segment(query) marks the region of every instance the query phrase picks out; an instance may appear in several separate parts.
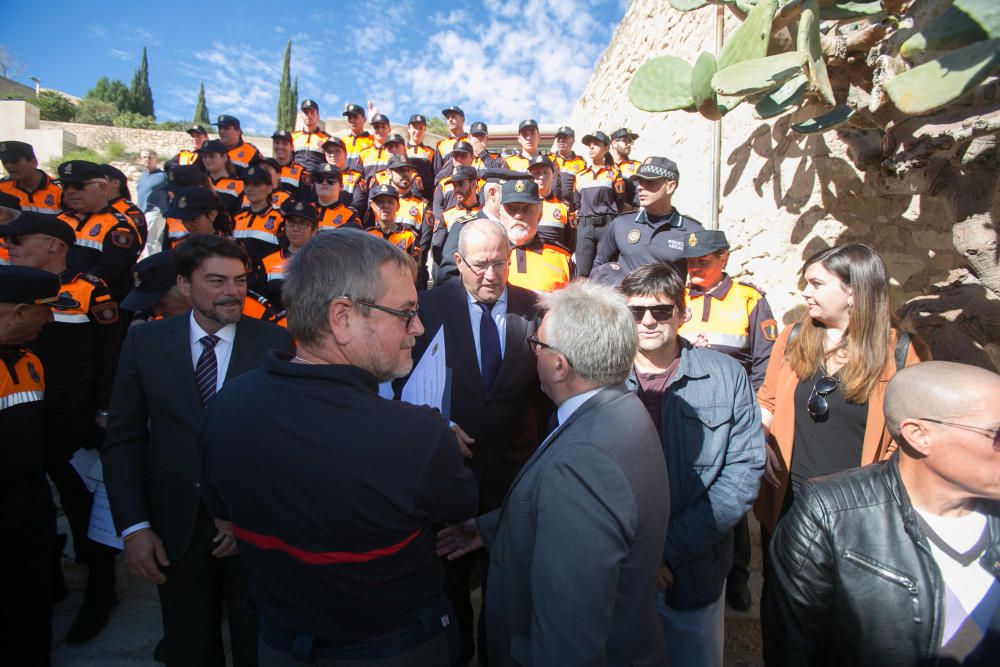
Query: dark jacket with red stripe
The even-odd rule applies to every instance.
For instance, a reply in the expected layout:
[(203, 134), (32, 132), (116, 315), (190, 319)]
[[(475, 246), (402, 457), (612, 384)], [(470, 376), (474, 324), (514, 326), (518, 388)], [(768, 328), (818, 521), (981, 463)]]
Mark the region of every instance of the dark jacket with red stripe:
[(415, 623), (419, 612), (441, 596), (444, 575), (435, 551), (435, 530), (440, 523), (466, 520), (477, 511), (477, 488), (472, 473), (465, 467), (449, 423), (434, 410), (379, 398), (376, 378), (359, 367), (292, 363), (290, 355), (271, 355), (263, 368), (230, 381), (208, 406), (197, 441), (203, 454), (203, 499), (211, 514), (234, 523), (241, 558), (250, 573), (251, 593), (264, 622), (340, 644), (360, 643)]

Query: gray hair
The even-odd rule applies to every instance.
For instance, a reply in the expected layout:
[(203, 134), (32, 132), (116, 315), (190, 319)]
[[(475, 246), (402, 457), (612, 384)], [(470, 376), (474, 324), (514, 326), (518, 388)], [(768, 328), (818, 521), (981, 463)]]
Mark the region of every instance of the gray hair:
[(330, 304), (335, 297), (346, 296), (355, 301), (377, 302), (386, 289), (381, 272), (382, 265), (389, 262), (398, 267), (408, 269), (415, 278), (417, 268), (414, 260), (399, 248), (372, 234), (352, 229), (336, 229), (321, 232), (305, 244), (293, 257), (286, 270), (286, 275), (282, 290), (282, 299), (287, 308), (288, 330), (296, 340), (308, 344), (317, 344), (329, 334), (327, 316)]
[(147, 153), (152, 156), (154, 157), (158, 157), (157, 153), (154, 149), (150, 148), (142, 148), (140, 151), (140, 155), (143, 153)]
[(539, 303), (547, 310), (546, 331), (547, 343), (560, 352), (567, 358), (578, 376), (599, 386), (607, 386), (622, 383), (627, 378), (635, 357), (637, 346), (637, 332), (634, 320), (627, 308), (625, 297), (613, 288), (583, 280), (576, 280), (562, 289), (542, 296)]
[(492, 220), (487, 218), (481, 218), (468, 221), (462, 225), (459, 233), (458, 248), (458, 254), (465, 256), (468, 252), (469, 238), (476, 233), (486, 237), (495, 236), (507, 240), (508, 238), (507, 232), (501, 223)]

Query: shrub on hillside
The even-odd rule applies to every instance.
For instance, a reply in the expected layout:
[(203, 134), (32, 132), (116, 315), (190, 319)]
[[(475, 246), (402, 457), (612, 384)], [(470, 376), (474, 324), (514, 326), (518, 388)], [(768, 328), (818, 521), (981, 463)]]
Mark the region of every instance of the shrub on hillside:
[(70, 100), (60, 93), (53, 91), (41, 91), (37, 97), (25, 100), (39, 108), (41, 120), (68, 122), (75, 120), (77, 108)]
[(111, 126), (120, 113), (116, 106), (112, 103), (92, 98), (84, 98), (78, 106), (75, 121), (81, 123)]
[(117, 127), (135, 128), (142, 129), (155, 129), (156, 123), (153, 117), (143, 115), (133, 112), (123, 112), (116, 116), (113, 121), (113, 125)]

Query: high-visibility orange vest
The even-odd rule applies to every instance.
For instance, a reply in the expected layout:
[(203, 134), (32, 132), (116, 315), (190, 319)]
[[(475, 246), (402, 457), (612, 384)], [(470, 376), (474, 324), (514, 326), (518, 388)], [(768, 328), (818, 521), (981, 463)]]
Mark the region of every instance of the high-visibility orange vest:
[(38, 187), (30, 192), (22, 188), (15, 180), (8, 178), (0, 180), (0, 192), (16, 197), (19, 201), (21, 210), (54, 215), (58, 215), (62, 210), (61, 199), (63, 190), (44, 172), (38, 170), (41, 175), (41, 180)]

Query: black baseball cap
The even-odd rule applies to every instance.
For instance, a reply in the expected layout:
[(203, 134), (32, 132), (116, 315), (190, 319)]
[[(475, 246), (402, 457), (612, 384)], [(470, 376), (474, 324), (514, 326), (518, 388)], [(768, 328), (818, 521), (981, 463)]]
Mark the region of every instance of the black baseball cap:
[(630, 176), (629, 180), (641, 179), (652, 180), (664, 178), (671, 180), (677, 180), (679, 177), (679, 170), (677, 164), (668, 158), (664, 157), (648, 157), (642, 163), (636, 173)]
[(100, 178), (107, 178), (99, 165), (92, 162), (80, 160), (72, 160), (61, 163), (57, 169), (60, 182), (66, 184), (74, 184), (83, 183), (91, 179)]
[(620, 128), (612, 133), (611, 138), (615, 140), (623, 138), (628, 138), (632, 140), (638, 139), (639, 135), (633, 132), (627, 128)]
[(202, 153), (211, 153), (228, 154), (228, 149), (222, 141), (218, 139), (206, 141), (198, 151)]
[(425, 116), (421, 114), (414, 114), (409, 117), (408, 124), (412, 124), (421, 123), (425, 125), (428, 123)]
[(261, 166), (257, 165), (252, 165), (244, 170), (241, 177), (245, 183), (272, 183), (272, 178), (270, 173)]
[(488, 134), (488, 127), (486, 123), (481, 121), (477, 121), (472, 123), (469, 132), (472, 135), (484, 134)]
[(402, 135), (398, 133), (391, 133), (386, 137), (385, 144), (387, 145), (391, 143), (397, 143), (405, 145), (406, 141)]
[(122, 190), (126, 190), (128, 187), (128, 180), (126, 175), (120, 170), (109, 164), (100, 164), (100, 168), (105, 177), (109, 179), (117, 182)]
[(6, 215), (9, 221), (18, 218), (22, 213), (20, 200), (16, 197), (7, 193), (0, 192), (0, 208)]
[(588, 276), (588, 280), (597, 284), (617, 288), (623, 281), (627, 277), (628, 273), (618, 263), (609, 262), (595, 267)]
[(31, 159), (35, 159), (35, 154), (32, 145), (21, 141), (4, 141), (0, 143), (0, 160), (7, 161), (13, 161), (20, 158)]
[(213, 190), (203, 187), (186, 187), (176, 189), (174, 197), (165, 213), (165, 217), (178, 219), (182, 221), (190, 221), (202, 214), (218, 208), (220, 203), (217, 195)]
[(187, 129), (186, 133), (190, 135), (199, 134), (208, 136), (207, 130), (203, 126), (199, 125), (193, 125)]
[(272, 134), (272, 140), (281, 140), (289, 142), (293, 142), (292, 136), (290, 132), (284, 131), (277, 131)]
[(346, 104), (342, 113), (343, 116), (347, 116), (356, 113), (365, 116), (366, 112), (364, 108), (356, 104), (349, 103)]
[(346, 146), (341, 138), (335, 136), (331, 136), (323, 143), (322, 147), (325, 151), (329, 145), (333, 145), (338, 146), (346, 152)]
[(300, 106), (300, 110), (304, 111), (308, 109), (313, 109), (319, 112), (319, 106), (317, 102), (311, 99), (307, 98), (301, 102)]
[(560, 126), (554, 136), (564, 136), (575, 137), (575, 131), (571, 127), (567, 126)]
[(311, 223), (316, 224), (319, 218), (317, 209), (312, 203), (304, 202), (289, 198), (280, 205), (280, 210), (285, 218), (295, 217), (305, 219)]
[(553, 163), (547, 155), (539, 153), (534, 156), (529, 160), (528, 169), (535, 166), (545, 166), (553, 170), (555, 168)]
[(468, 180), (477, 180), (479, 175), (476, 169), (470, 166), (459, 165), (454, 168), (450, 178), (453, 183), (457, 181)]
[(372, 201), (381, 196), (391, 196), (398, 200), (399, 198), (399, 194), (395, 187), (389, 184), (379, 184), (373, 187), (372, 187), (369, 193), (369, 200)]
[(176, 284), (177, 273), (172, 252), (168, 250), (151, 255), (137, 263), (133, 268), (132, 274), (133, 282), (133, 288), (120, 303), (121, 308), (135, 312), (150, 312), (170, 289)]
[(690, 233), (686, 241), (684, 255), (685, 258), (696, 258), (705, 256), (721, 250), (729, 250), (730, 245), (724, 232), (720, 230), (703, 230)]
[(518, 126), (518, 132), (526, 128), (532, 127), (537, 130), (539, 127), (537, 121), (533, 119), (527, 119), (521, 121)]
[(68, 294), (61, 294), (62, 289), (61, 280), (57, 274), (31, 267), (2, 265), (0, 269), (0, 303), (13, 304), (45, 305), (58, 309), (77, 308), (80, 304)]
[(371, 117), (369, 122), (373, 125), (377, 123), (384, 123), (388, 125), (391, 125), (389, 118), (384, 114), (378, 113)]
[(62, 241), (68, 246), (73, 246), (76, 241), (76, 233), (70, 225), (54, 215), (25, 211), (20, 214), (16, 219), (6, 224), (0, 225), (0, 236), (21, 236), (31, 234), (42, 234), (56, 238)]
[(334, 165), (328, 163), (324, 163), (311, 172), (314, 178), (321, 176), (334, 176), (338, 181), (342, 183), (342, 171)]
[(511, 180), (531, 180), (531, 175), (525, 172), (518, 171), (507, 168), (488, 168), (481, 171), (480, 174), (485, 181), (489, 183), (504, 183)]
[(444, 108), (441, 112), (442, 116), (446, 117), (450, 113), (456, 113), (460, 115), (465, 119), (465, 113), (460, 107), (453, 105)]
[(217, 121), (213, 124), (220, 127), (227, 126), (233, 126), (240, 129), (241, 125), (239, 119), (233, 116), (224, 114), (218, 116)]
[(415, 169), (413, 164), (406, 155), (393, 155), (388, 159), (387, 168), (391, 170), (396, 169)]
[(192, 164), (190, 165), (177, 165), (167, 171), (168, 188), (172, 191), (176, 191), (182, 188), (200, 186), (204, 186), (206, 182), (206, 173), (197, 165)]
[(540, 204), (542, 200), (539, 194), (538, 185), (533, 181), (529, 180), (523, 179), (511, 180), (507, 181), (503, 184), (502, 189), (501, 204), (517, 203)]
[(464, 140), (460, 140), (455, 142), (452, 148), (452, 152), (463, 152), (473, 154), (474, 152), (472, 145), (468, 142)]
[(584, 136), (582, 140), (583, 144), (588, 146), (595, 141), (605, 144), (606, 146), (610, 145), (611, 141), (607, 134), (601, 131), (597, 131)]

